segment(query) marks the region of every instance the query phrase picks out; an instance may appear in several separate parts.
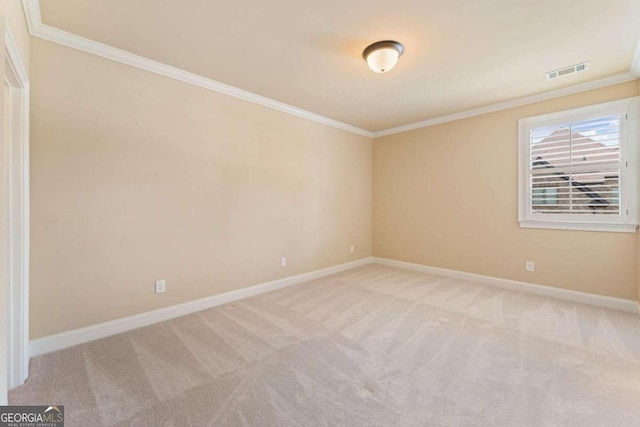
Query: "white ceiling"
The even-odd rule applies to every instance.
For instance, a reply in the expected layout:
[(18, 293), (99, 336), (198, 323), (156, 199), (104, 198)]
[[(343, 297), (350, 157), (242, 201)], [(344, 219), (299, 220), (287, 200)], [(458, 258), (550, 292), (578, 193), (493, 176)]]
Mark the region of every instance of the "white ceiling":
[[(465, 110), (596, 80), (628, 72), (640, 37), (640, 0), (429, 0), (365, 1), (326, 0), (312, 3), (298, 0), (175, 1), (143, 0), (57, 0), (40, 2), (42, 23), (324, 116), (371, 131), (378, 131)], [(395, 69), (383, 75), (373, 73), (361, 57), (361, 52), (369, 43), (391, 38), (404, 44), (405, 52)], [(588, 71), (550, 81), (545, 80), (545, 72), (585, 61), (591, 62)]]

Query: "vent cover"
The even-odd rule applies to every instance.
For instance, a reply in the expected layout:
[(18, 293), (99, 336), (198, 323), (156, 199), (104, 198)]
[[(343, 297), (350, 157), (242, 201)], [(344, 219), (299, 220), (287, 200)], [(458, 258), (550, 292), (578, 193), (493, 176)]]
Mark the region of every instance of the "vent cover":
[(547, 80), (552, 80), (561, 77), (588, 69), (590, 63), (586, 62), (559, 69), (552, 71), (546, 73)]

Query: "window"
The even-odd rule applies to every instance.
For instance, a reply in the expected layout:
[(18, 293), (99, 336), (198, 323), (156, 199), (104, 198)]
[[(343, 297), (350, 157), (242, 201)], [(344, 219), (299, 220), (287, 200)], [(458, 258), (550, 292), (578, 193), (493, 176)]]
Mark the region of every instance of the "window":
[(638, 132), (637, 125), (640, 96), (627, 99), (519, 120), (519, 222), (522, 227), (635, 232), (637, 226), (636, 189), (636, 148)]

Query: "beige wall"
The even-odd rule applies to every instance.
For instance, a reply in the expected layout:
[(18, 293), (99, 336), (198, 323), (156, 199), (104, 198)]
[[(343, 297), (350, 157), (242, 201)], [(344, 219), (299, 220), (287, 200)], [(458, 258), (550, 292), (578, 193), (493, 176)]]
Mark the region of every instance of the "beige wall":
[[(634, 82), (377, 139), (371, 140), (33, 38), (31, 160), (32, 211), (31, 338), (37, 338), (361, 258), (372, 255), (376, 256), (636, 300), (640, 292), (639, 235), (635, 234), (520, 229), (517, 222), (517, 118), (638, 95), (640, 87)], [(167, 279), (168, 293), (158, 296), (153, 293), (154, 280)], [(535, 273), (524, 272), (525, 260), (536, 261)], [(288, 267), (279, 267), (280, 256), (287, 256)], [(356, 245), (356, 254), (348, 253), (349, 244)]]
[[(518, 119), (525, 117), (638, 95), (638, 81), (628, 83), (557, 99), (425, 128), (374, 140), (374, 256), (409, 262), (635, 300), (638, 295), (638, 234), (528, 229), (521, 229), (517, 222), (518, 195), (517, 180), (518, 154)], [(536, 272), (527, 273), (524, 267), (526, 260), (535, 261)]]
[[(372, 144), (371, 140), (38, 39), (32, 39), (31, 160), (31, 339), (102, 322), (371, 256), (371, 218)], [(154, 295), (154, 281), (167, 279), (167, 293)], [(287, 256), (288, 267), (280, 268), (280, 256)], [(348, 251), (351, 243), (357, 248), (353, 254)]]

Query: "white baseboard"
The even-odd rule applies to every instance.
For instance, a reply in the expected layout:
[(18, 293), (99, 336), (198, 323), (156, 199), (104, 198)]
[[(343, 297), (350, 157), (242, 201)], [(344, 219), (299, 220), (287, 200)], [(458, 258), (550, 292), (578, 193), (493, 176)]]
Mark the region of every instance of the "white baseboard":
[(367, 257), (359, 260), (248, 287), (177, 305), (159, 309), (42, 338), (30, 340), (30, 356), (34, 357), (80, 344), (153, 324), (249, 297), (280, 289), (361, 266), (373, 263), (474, 282), (515, 291), (520, 291), (538, 295), (638, 314), (640, 310), (640, 305), (635, 301), (523, 282), (411, 263), (376, 257)]
[(634, 313), (638, 313), (638, 305), (636, 301), (582, 292), (547, 286), (488, 276), (411, 263), (382, 258), (374, 257), (374, 263), (389, 266), (400, 268), (436, 275), (454, 278), (468, 281), (502, 288), (514, 291), (518, 291), (578, 303), (587, 304), (622, 311)]
[(213, 307), (294, 285), (361, 266), (373, 263), (373, 256), (359, 260), (272, 281), (265, 283), (247, 287), (221, 294), (143, 313), (58, 334), (36, 339), (30, 341), (30, 356), (33, 357), (120, 333), (207, 309)]

